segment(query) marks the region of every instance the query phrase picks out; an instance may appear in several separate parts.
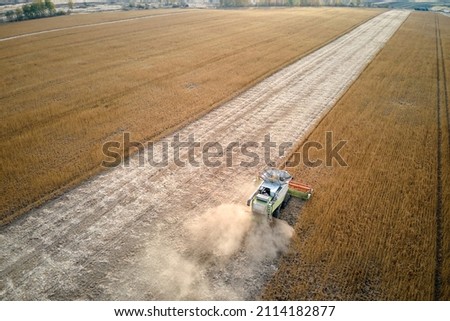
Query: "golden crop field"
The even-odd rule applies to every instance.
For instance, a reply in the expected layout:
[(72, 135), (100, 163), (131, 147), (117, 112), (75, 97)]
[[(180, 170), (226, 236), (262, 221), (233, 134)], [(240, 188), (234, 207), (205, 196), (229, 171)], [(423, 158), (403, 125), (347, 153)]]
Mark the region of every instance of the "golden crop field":
[[(1, 171), (1, 204), (0, 223), (4, 224), (24, 212), (98, 172), (103, 158), (102, 143), (120, 139), (123, 132), (131, 132), (133, 140), (141, 141), (155, 139), (204, 114), (222, 102), (277, 70), (379, 13), (375, 10), (329, 9), (278, 10), (276, 16), (273, 10), (197, 11), (149, 19), (141, 19), (113, 24), (65, 30), (4, 41), (0, 47), (1, 72), (0, 125)], [(105, 21), (106, 17), (121, 18), (120, 13), (76, 16), (8, 24), (0, 27), (2, 37), (45, 29)], [(48, 27), (39, 29), (39, 23), (45, 23)], [(127, 13), (122, 17), (129, 18), (131, 14)]]
[(189, 12), (188, 10), (176, 9), (160, 9), (156, 10), (143, 10), (121, 11), (117, 11), (101, 12), (93, 14), (75, 14), (68, 16), (57, 16), (50, 19), (42, 20), (32, 20), (24, 21), (19, 23), (5, 24), (0, 25), (0, 38), (4, 38), (12, 36), (48, 30), (78, 26), (129, 19), (177, 13)]
[[(314, 186), (316, 194), (303, 209), (296, 224), (296, 232), (289, 252), (282, 260), (280, 267), (262, 295), (262, 299), (289, 300), (417, 300), (450, 299), (450, 163), (448, 103), (449, 83), (444, 81), (450, 78), (450, 18), (430, 13), (412, 13), (402, 26), (355, 83), (310, 135), (307, 141), (324, 142), (326, 131), (333, 132), (335, 144), (340, 140), (348, 141), (340, 153), (349, 167), (340, 166), (309, 168), (301, 167), (291, 168), (297, 177)], [(311, 151), (311, 159), (325, 159), (324, 151)]]

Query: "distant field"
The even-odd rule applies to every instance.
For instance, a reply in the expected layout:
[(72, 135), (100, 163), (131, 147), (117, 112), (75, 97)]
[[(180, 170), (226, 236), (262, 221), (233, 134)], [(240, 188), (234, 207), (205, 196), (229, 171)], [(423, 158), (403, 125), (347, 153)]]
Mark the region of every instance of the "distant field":
[(188, 10), (174, 9), (159, 9), (157, 10), (141, 10), (123, 11), (103, 12), (92, 14), (75, 14), (68, 16), (62, 16), (43, 19), (32, 20), (16, 23), (0, 24), (0, 38), (4, 38), (23, 34), (60, 28), (64, 28), (83, 25), (136, 18), (185, 12), (189, 12)]
[[(193, 11), (188, 13), (49, 33), (2, 42), (0, 53), (2, 71), (0, 105), (1, 165), (1, 207), (0, 222), (4, 223), (30, 208), (99, 171), (103, 156), (101, 152), (102, 144), (107, 141), (120, 139), (123, 132), (132, 132), (132, 140), (148, 140), (162, 135), (210, 110), (225, 100), (282, 67), (380, 12), (372, 10), (328, 9)], [(105, 21), (105, 17), (130, 17), (131, 13), (106, 13), (41, 20), (4, 25), (0, 29), (3, 36), (77, 24)]]
[[(450, 158), (448, 100), (450, 72), (450, 19), (441, 15), (426, 13), (413, 13), (357, 81), (310, 135), (308, 141), (324, 142), (325, 131), (333, 131), (335, 141), (348, 140), (341, 153), (349, 167), (291, 168), (299, 178), (315, 186), (315, 195), (302, 211), (296, 226), (296, 233), (289, 252), (282, 261), (279, 269), (263, 294), (263, 299), (278, 300), (450, 300)], [(324, 158), (323, 154), (316, 152), (311, 159)]]

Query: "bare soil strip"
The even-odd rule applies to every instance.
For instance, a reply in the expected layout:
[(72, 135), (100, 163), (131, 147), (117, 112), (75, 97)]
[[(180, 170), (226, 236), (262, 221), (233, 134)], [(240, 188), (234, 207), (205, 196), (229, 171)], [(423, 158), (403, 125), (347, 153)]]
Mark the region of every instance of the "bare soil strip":
[[(249, 159), (231, 144), (250, 142), (262, 142), (265, 135), (270, 134), (273, 142), (295, 142), (302, 138), (334, 104), (399, 27), (410, 13), (402, 11), (389, 11), (378, 16), (331, 43), (273, 75), (230, 101), (160, 142), (172, 142), (177, 134), (183, 142), (192, 134), (199, 143), (216, 142), (227, 148), (222, 153), (233, 153), (232, 165), (223, 163), (217, 167), (195, 166), (177, 166), (173, 161), (173, 151), (169, 148), (169, 165), (161, 168), (138, 163), (145, 160), (144, 153), (132, 158), (130, 166), (116, 168), (96, 177), (11, 224), (1, 229), (0, 274), (0, 294), (3, 299), (15, 300), (44, 299), (135, 299), (253, 299), (259, 294), (263, 286), (276, 269), (279, 253), (285, 251), (293, 230), (281, 220), (270, 227), (265, 220), (254, 220), (246, 208), (235, 204), (243, 204), (251, 189), (248, 185), (254, 175), (266, 165), (261, 161), (257, 166), (248, 168), (238, 165)], [(264, 156), (264, 151), (260, 148), (254, 151), (261, 160)], [(180, 159), (185, 160), (190, 156), (183, 148)]]

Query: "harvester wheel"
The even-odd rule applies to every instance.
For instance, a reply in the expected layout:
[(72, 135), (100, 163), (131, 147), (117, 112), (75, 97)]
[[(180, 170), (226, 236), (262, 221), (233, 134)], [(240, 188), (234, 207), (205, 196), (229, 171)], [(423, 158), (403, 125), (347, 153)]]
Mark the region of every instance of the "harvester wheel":
[(280, 217), (281, 207), (282, 205), (278, 206), (277, 208), (273, 213), (273, 217), (278, 218)]
[(284, 200), (283, 201), (281, 205), (281, 206), (283, 209), (287, 206), (289, 201), (291, 197), (292, 196), (288, 193), (287, 193)]

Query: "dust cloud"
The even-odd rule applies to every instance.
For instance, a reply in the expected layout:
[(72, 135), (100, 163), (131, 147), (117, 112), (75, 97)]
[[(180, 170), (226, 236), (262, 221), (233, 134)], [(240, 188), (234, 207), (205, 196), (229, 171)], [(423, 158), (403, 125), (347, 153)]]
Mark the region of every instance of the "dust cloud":
[(290, 240), (295, 230), (283, 220), (274, 219), (270, 225), (268, 219), (263, 220), (256, 220), (246, 240), (245, 249), (251, 259), (251, 263), (254, 264), (264, 260), (272, 260), (276, 258), (281, 254), (286, 252), (288, 249)]
[[(266, 217), (253, 215), (247, 206), (232, 204), (224, 204), (217, 207), (209, 209), (192, 221), (186, 223), (184, 227), (186, 234), (184, 242), (185, 246), (183, 253), (165, 253), (171, 257), (164, 258), (166, 273), (161, 275), (167, 279), (159, 283), (167, 287), (164, 292), (177, 299), (206, 299), (235, 300), (241, 298), (238, 290), (232, 282), (227, 282), (226, 277), (222, 278), (221, 273), (231, 265), (235, 275), (242, 275), (250, 279), (261, 270), (261, 264), (273, 264), (273, 260), (288, 249), (289, 242), (293, 234), (293, 228), (283, 221), (275, 219), (271, 224)], [(240, 266), (235, 266), (234, 261), (240, 262)], [(155, 253), (157, 258), (159, 253)]]
[(221, 260), (226, 260), (240, 249), (242, 243), (247, 233), (250, 229), (252, 224), (252, 216), (245, 207), (231, 204), (225, 204), (208, 210), (193, 222), (188, 223), (186, 226), (191, 244), (198, 254), (207, 254)]
[(275, 219), (270, 223), (266, 217), (252, 214), (247, 206), (232, 204), (224, 204), (217, 207), (209, 209), (194, 219), (185, 223), (176, 231), (170, 235), (161, 235), (147, 244), (144, 252), (137, 261), (125, 271), (120, 281), (121, 299), (131, 298), (135, 300), (243, 300), (247, 289), (242, 289), (242, 282), (251, 282), (264, 268), (276, 266), (275, 260), (288, 249), (289, 243), (293, 233), (293, 228), (283, 221)]
[(245, 252), (251, 261), (260, 261), (266, 259), (274, 259), (280, 254), (287, 250), (290, 239), (293, 233), (293, 228), (283, 221), (274, 219), (271, 224), (266, 217), (252, 214), (249, 208), (244, 206), (232, 204), (224, 204), (207, 211), (197, 219), (187, 225), (187, 229), (190, 233), (190, 239), (198, 254), (208, 254), (219, 260), (226, 260), (239, 251)]

